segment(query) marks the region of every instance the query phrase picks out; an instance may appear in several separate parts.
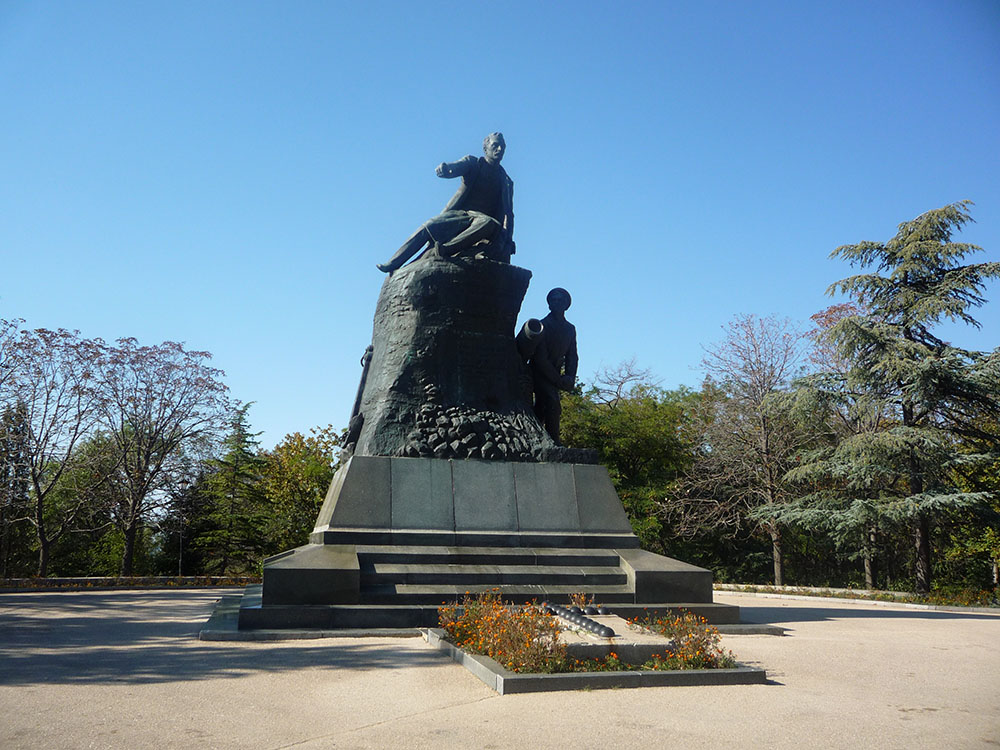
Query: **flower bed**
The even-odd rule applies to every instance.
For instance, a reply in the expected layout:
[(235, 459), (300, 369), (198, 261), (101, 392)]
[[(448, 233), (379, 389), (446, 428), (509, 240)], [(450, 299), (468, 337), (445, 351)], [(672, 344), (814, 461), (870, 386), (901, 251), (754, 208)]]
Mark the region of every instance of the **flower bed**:
[(532, 605), (516, 606), (503, 602), (497, 589), (472, 595), (467, 593), (461, 603), (439, 607), (439, 623), (450, 642), (463, 651), (488, 657), (510, 672), (540, 674), (680, 670), (731, 669), (736, 667), (735, 655), (721, 648), (719, 632), (703, 618), (687, 613), (671, 618), (648, 618), (630, 621), (632, 627), (649, 631), (671, 639), (662, 651), (639, 665), (623, 661), (614, 650), (605, 657), (594, 659), (573, 659), (567, 653), (567, 646), (560, 638), (561, 629), (557, 618)]
[(502, 601), (497, 589), (472, 595), (466, 594), (461, 604), (442, 606), (439, 610), (439, 625), (447, 633), (449, 641), (461, 649), (471, 653), (486, 655), (510, 671), (547, 673), (563, 671), (567, 661), (565, 644), (559, 641), (560, 628), (556, 619), (532, 606), (518, 607), (508, 606)]
[(628, 621), (632, 627), (644, 629), (671, 638), (672, 644), (671, 652), (662, 658), (662, 665), (650, 668), (667, 669), (723, 669), (736, 667), (736, 658), (732, 652), (721, 647), (719, 631), (704, 618), (687, 612), (674, 617), (668, 617), (635, 619)]

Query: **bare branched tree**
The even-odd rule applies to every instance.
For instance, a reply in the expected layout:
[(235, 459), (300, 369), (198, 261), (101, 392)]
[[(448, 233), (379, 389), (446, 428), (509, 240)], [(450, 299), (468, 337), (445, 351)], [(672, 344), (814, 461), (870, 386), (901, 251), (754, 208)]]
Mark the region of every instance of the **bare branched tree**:
[(94, 368), (101, 343), (81, 338), (77, 331), (36, 329), (22, 331), (10, 348), (9, 359), (12, 364), (3, 387), (23, 420), (24, 432), (21, 450), (31, 494), (30, 513), (26, 518), (34, 527), (39, 548), (37, 573), (42, 577), (47, 573), (52, 546), (74, 523), (87, 501), (86, 492), (58, 505), (47, 502), (63, 476), (79, 462), (75, 449), (95, 425), (101, 404), (101, 394), (95, 383)]
[(219, 380), (225, 373), (206, 364), (212, 356), (207, 352), (185, 350), (180, 343), (168, 342), (155, 346), (140, 346), (135, 339), (127, 338), (104, 348), (100, 360), (100, 380), (103, 393), (101, 421), (116, 454), (118, 501), (113, 511), (116, 521), (124, 536), (125, 546), (121, 568), (122, 575), (131, 575), (137, 536), (145, 521), (168, 502), (166, 491), (178, 477), (188, 473), (191, 453), (212, 444), (217, 438), (228, 412), (227, 387)]
[[(724, 340), (707, 349), (703, 364), (708, 374), (692, 438), (698, 449), (697, 459), (679, 494), (680, 509), (666, 509), (669, 517), (678, 521), (678, 533), (693, 533), (705, 527), (734, 527), (746, 522), (751, 508), (785, 502), (791, 490), (783, 478), (799, 449), (809, 440), (809, 432), (802, 430), (792, 417), (787, 386), (798, 370), (806, 344), (800, 331), (789, 320), (740, 314), (726, 326)], [(780, 586), (784, 580), (784, 560), (780, 527), (772, 521), (763, 520), (756, 522), (771, 536), (775, 583)]]
[(0, 403), (9, 404), (15, 395), (9, 388), (12, 384), (18, 358), (18, 350), (19, 326), (22, 320), (10, 320), (0, 319)]
[(653, 378), (651, 370), (639, 367), (634, 357), (615, 366), (609, 366), (603, 367), (595, 373), (593, 384), (593, 397), (596, 402), (604, 404), (611, 408), (615, 408), (623, 398), (627, 398), (638, 385), (644, 388), (656, 388), (659, 384), (659, 380)]

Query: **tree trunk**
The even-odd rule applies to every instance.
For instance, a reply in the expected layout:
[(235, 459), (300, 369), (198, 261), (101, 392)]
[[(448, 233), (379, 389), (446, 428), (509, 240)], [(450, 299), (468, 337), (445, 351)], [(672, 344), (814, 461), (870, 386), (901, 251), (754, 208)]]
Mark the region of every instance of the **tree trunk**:
[(39, 551), (37, 575), (41, 577), (46, 577), (49, 562), (51, 543), (48, 533), (44, 511), (44, 496), (37, 481), (34, 482), (35, 494), (34, 509), (36, 533), (39, 546)]
[[(925, 515), (919, 511), (914, 523), (915, 567), (915, 591), (919, 594), (930, 593), (931, 579), (930, 532), (930, 521)], [(923, 493), (924, 485), (919, 464), (916, 456), (911, 449), (909, 459), (909, 473), (908, 482), (910, 495), (915, 496)], [(902, 406), (903, 424), (908, 427), (915, 426), (916, 422), (912, 405), (904, 402)], [(913, 340), (912, 333), (909, 329), (904, 329), (904, 337), (908, 340)]]
[(779, 528), (772, 528), (769, 530), (772, 542), (773, 569), (774, 575), (774, 585), (779, 586), (784, 585), (784, 565), (781, 540), (781, 534)]
[(37, 573), (38, 577), (46, 577), (50, 558), (51, 542), (47, 539), (39, 538), (39, 552)]
[(867, 533), (867, 540), (864, 552), (864, 561), (865, 585), (868, 590), (872, 590), (876, 588), (877, 576), (876, 549), (877, 533), (876, 528), (870, 527)]
[(915, 572), (916, 584), (915, 589), (917, 594), (926, 594), (930, 592), (931, 578), (930, 538), (930, 523), (926, 517), (919, 516), (914, 525), (914, 537), (916, 556)]
[(1000, 563), (994, 559), (992, 566), (992, 576), (994, 588), (1000, 587)]
[(121, 567), (121, 576), (126, 577), (132, 575), (133, 569), (135, 547), (138, 528), (138, 524), (132, 522), (124, 530), (124, 549)]
[(10, 529), (4, 511), (0, 507), (0, 578), (7, 578), (11, 544), (10, 539)]

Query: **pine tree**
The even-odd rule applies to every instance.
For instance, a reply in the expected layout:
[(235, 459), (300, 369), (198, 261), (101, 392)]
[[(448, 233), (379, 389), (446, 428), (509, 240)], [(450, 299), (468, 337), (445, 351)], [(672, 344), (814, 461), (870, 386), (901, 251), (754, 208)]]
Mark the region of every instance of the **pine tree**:
[[(809, 482), (815, 491), (786, 520), (815, 521), (816, 511), (833, 512), (831, 523), (845, 532), (874, 529), (881, 522), (903, 522), (912, 529), (915, 557), (915, 588), (921, 594), (931, 590), (931, 528), (935, 520), (953, 510), (986, 502), (989, 493), (968, 491), (957, 483), (956, 470), (988, 460), (997, 447), (996, 436), (983, 434), (982, 417), (1000, 414), (1000, 348), (989, 354), (964, 350), (938, 338), (931, 330), (944, 319), (980, 326), (968, 311), (983, 304), (984, 281), (1000, 276), (1000, 263), (962, 264), (966, 256), (982, 250), (977, 246), (952, 241), (952, 233), (971, 220), (968, 200), (928, 212), (899, 226), (897, 234), (887, 242), (866, 242), (838, 247), (832, 254), (855, 266), (873, 267), (873, 272), (850, 277), (833, 284), (827, 293), (847, 293), (864, 312), (841, 318), (825, 334), (847, 366), (845, 373), (828, 373), (815, 377), (810, 385), (849, 409), (860, 428), (844, 434), (834, 448), (807, 456), (805, 464), (789, 476)], [(970, 452), (961, 445), (964, 440), (992, 447), (987, 451)]]
[(223, 456), (209, 461), (211, 470), (205, 481), (203, 490), (209, 507), (208, 528), (198, 540), (197, 545), (210, 555), (206, 566), (219, 575), (253, 571), (260, 557), (259, 550), (262, 544), (259, 513), (261, 489), (260, 485), (264, 462), (259, 452), (258, 433), (252, 433), (247, 416), (251, 403), (236, 406), (230, 420), (229, 431), (222, 444)]

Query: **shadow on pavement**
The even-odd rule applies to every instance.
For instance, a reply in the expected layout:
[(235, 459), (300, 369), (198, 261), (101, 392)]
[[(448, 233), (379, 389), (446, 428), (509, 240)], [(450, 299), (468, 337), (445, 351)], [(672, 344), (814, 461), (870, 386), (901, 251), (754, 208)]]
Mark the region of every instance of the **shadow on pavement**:
[(229, 591), (198, 592), (166, 591), (0, 594), (0, 685), (152, 683), (194, 680), (306, 669), (388, 669), (445, 663), (447, 659), (436, 652), (402, 647), (398, 638), (378, 643), (348, 639), (325, 639), (320, 641), (269, 643), (201, 642), (195, 638), (218, 598)]
[(1000, 616), (980, 613), (961, 613), (948, 611), (858, 607), (818, 607), (796, 606), (748, 606), (741, 603), (740, 608), (741, 623), (766, 623), (771, 624), (801, 622), (817, 622), (844, 619), (900, 619), (923, 620), (952, 620), (956, 619), (989, 620), (1000, 623)]
[(250, 647), (245, 643), (166, 643), (133, 648), (96, 646), (79, 649), (0, 649), (0, 685), (13, 685), (183, 682), (208, 678), (238, 678), (254, 673), (271, 673), (310, 669), (380, 670), (442, 664), (447, 659), (436, 652), (401, 649), (391, 643), (381, 644), (356, 643), (346, 639), (336, 639), (306, 646), (269, 644), (265, 647)]

